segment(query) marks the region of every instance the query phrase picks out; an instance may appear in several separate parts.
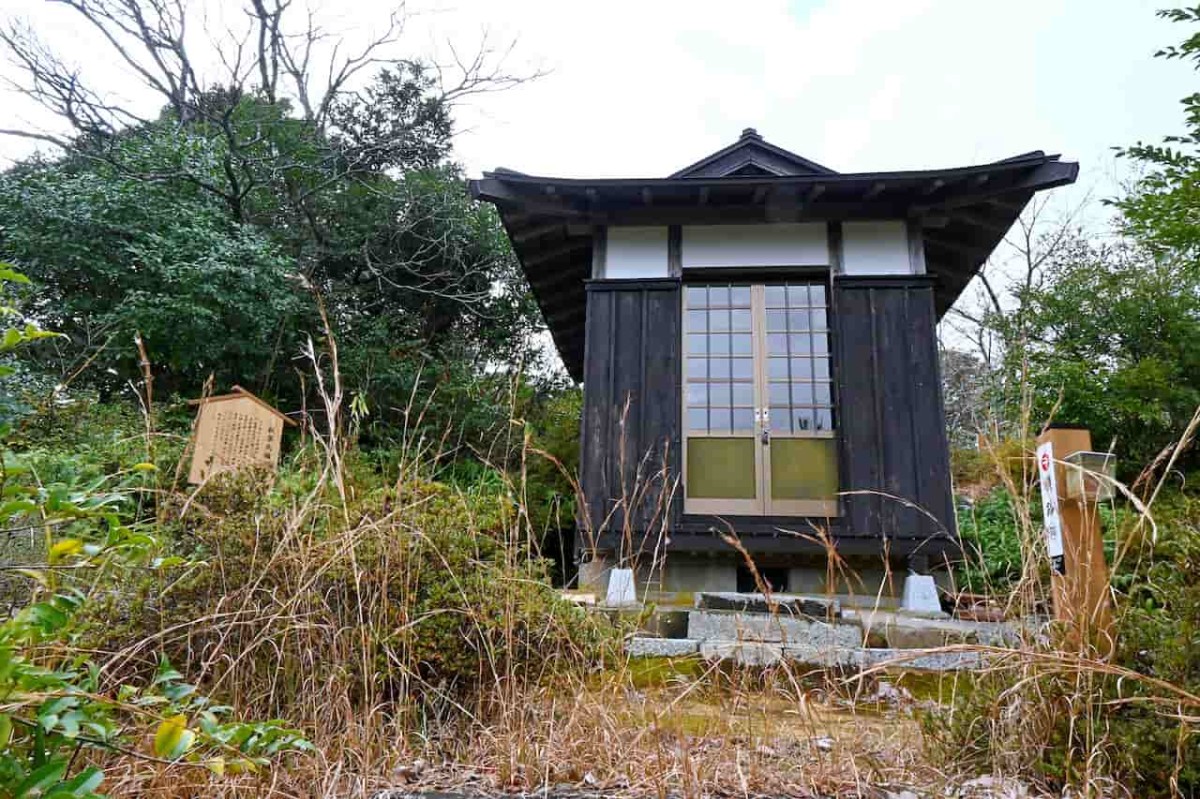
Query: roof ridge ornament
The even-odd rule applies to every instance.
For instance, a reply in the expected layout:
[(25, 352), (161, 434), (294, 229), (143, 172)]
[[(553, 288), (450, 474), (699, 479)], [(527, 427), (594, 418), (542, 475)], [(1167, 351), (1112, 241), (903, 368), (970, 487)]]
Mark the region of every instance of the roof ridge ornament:
[(731, 144), (672, 174), (669, 178), (703, 178), (737, 176), (739, 171), (748, 165), (761, 170), (768, 175), (779, 176), (795, 176), (825, 174), (835, 174), (833, 170), (769, 142), (753, 127), (745, 127), (738, 139)]

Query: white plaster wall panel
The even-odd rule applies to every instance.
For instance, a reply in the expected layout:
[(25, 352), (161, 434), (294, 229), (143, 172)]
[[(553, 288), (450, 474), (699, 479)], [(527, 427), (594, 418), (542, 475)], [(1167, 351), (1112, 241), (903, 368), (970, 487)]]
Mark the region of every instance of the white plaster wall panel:
[(887, 275), (912, 274), (913, 270), (908, 239), (907, 226), (904, 221), (862, 221), (843, 223), (842, 257), (844, 273), (848, 275)]
[(827, 228), (825, 223), (764, 223), (766, 224), (687, 226), (682, 227), (682, 266), (686, 268), (783, 266), (824, 266), (830, 263)]
[(607, 231), (607, 241), (604, 274), (605, 279), (661, 278), (669, 276), (668, 253), (668, 231), (666, 227), (622, 227), (610, 226)]

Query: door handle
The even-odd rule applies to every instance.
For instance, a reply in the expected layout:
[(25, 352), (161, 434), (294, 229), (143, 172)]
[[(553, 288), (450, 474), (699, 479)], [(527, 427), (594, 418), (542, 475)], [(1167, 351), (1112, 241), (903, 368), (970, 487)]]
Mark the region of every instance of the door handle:
[(762, 424), (761, 439), (762, 446), (769, 446), (770, 442), (769, 409), (764, 408), (760, 410)]
[(762, 431), (761, 436), (762, 446), (769, 446), (770, 442), (770, 433), (769, 429), (765, 428)]

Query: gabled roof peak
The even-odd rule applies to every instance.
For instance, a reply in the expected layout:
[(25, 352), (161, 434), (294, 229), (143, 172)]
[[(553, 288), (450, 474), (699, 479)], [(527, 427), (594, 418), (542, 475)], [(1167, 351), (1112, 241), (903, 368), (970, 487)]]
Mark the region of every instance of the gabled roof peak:
[(768, 142), (752, 127), (746, 127), (736, 142), (671, 175), (671, 178), (703, 178), (756, 175), (792, 176), (822, 174), (836, 174), (833, 170)]

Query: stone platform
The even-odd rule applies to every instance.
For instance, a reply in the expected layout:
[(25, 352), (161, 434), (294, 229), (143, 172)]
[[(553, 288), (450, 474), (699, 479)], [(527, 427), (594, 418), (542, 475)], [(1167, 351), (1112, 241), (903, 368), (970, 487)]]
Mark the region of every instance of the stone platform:
[(835, 598), (782, 595), (767, 597), (756, 594), (701, 593), (696, 596), (693, 609), (686, 611), (686, 632), (683, 628), (682, 610), (668, 610), (677, 621), (670, 625), (648, 625), (651, 632), (629, 639), (626, 652), (632, 657), (702, 657), (707, 660), (729, 660), (746, 665), (762, 666), (788, 662), (819, 667), (869, 668), (889, 661), (910, 670), (944, 671), (979, 668), (983, 656), (972, 651), (922, 652), (960, 644), (1003, 646), (1016, 639), (1016, 627), (1005, 623), (964, 621), (907, 614), (902, 611), (846, 608)]

